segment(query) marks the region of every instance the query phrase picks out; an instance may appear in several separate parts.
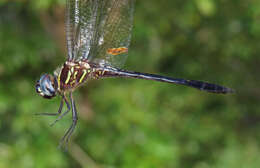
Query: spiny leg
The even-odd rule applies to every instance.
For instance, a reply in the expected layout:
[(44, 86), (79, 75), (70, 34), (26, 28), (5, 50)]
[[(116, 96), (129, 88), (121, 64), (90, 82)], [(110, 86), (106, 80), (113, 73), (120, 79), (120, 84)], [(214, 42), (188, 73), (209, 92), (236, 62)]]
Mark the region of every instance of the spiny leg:
[(73, 126), (70, 132), (67, 136), (66, 141), (66, 145), (68, 145), (68, 143), (75, 128), (78, 120), (77, 111), (76, 107), (75, 102), (72, 96), (72, 92), (70, 98), (71, 99), (72, 107), (72, 122), (73, 120), (72, 126)]
[(61, 111), (63, 107), (64, 102), (64, 100), (67, 106), (67, 108), (66, 113), (65, 111), (62, 115), (60, 111), (60, 115), (61, 114), (52, 124), (49, 124), (52, 126), (58, 121), (63, 118), (67, 113), (68, 115), (68, 113), (71, 109), (70, 105), (65, 95), (63, 95), (62, 98), (62, 102), (61, 102), (59, 110)]
[(49, 116), (56, 116), (61, 114), (63, 107), (64, 102), (64, 98), (62, 96), (62, 99), (57, 113), (37, 113), (34, 115), (38, 115)]
[(59, 147), (62, 147), (65, 141), (66, 144), (65, 145), (66, 148), (68, 145), (68, 143), (73, 132), (76, 126), (78, 118), (77, 113), (77, 112), (74, 100), (72, 94), (72, 92), (70, 92), (70, 98), (72, 109), (72, 117), (73, 121), (71, 125), (68, 130), (67, 130), (65, 134), (62, 138), (60, 142)]

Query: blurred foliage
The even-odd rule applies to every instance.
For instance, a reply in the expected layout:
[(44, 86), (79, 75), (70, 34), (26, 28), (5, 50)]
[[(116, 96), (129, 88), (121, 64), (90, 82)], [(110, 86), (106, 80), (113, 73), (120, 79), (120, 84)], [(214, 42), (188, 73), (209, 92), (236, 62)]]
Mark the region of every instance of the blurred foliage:
[(187, 168), (193, 167), (198, 168), (258, 168), (260, 164), (260, 104), (259, 73), (260, 56), (260, 0), (248, 0), (192, 0), (188, 1), (178, 0), (136, 0), (134, 29), (130, 53), (126, 68), (138, 71), (163, 74), (169, 76), (205, 80), (229, 86), (237, 90), (235, 95), (218, 95), (201, 92), (194, 89), (148, 81), (129, 79), (109, 79), (97, 81), (91, 81), (75, 92), (80, 119), (68, 152), (57, 149), (59, 140), (71, 123), (71, 116), (67, 116), (53, 127), (48, 126), (55, 118), (51, 117), (36, 117), (34, 113), (49, 112), (56, 112), (59, 105), (60, 97), (53, 100), (44, 100), (35, 93), (34, 86), (36, 80), (45, 72), (51, 73), (56, 67), (64, 62), (66, 53), (65, 48), (63, 25), (58, 28), (57, 21), (63, 23), (64, 0), (30, 0), (16, 1), (0, 0), (0, 7), (0, 168), (10, 168), (15, 167), (30, 168), (107, 167), (142, 168)]

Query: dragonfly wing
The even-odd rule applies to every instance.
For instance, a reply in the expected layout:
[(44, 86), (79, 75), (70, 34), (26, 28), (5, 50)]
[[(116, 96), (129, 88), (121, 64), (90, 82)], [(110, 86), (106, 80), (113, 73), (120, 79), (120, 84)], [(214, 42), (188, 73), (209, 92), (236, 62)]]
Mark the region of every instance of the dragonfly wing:
[(118, 67), (122, 66), (125, 62), (128, 54), (128, 49), (130, 42), (133, 20), (134, 0), (99, 0), (98, 7), (96, 15), (95, 29), (95, 33), (94, 37), (91, 42), (90, 54), (85, 57), (87, 59), (91, 62), (108, 65), (114, 67)]
[(95, 28), (98, 9), (98, 5), (101, 0), (67, 0), (66, 5), (66, 38), (67, 42), (68, 58), (69, 61), (75, 60), (81, 57), (86, 57), (89, 53), (91, 45), (91, 42), (94, 38), (95, 32)]

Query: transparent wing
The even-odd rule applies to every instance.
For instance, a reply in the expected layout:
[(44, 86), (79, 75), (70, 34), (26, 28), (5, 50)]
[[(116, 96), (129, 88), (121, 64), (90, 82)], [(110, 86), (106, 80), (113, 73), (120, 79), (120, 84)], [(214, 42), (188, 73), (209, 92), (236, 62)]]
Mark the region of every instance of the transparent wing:
[(66, 27), (66, 33), (68, 53), (68, 60), (87, 59), (91, 62), (119, 67), (124, 64), (126, 59), (131, 36), (133, 17), (133, 12), (134, 0), (67, 0)]
[[(67, 44), (68, 56), (68, 60), (75, 60), (80, 57), (86, 57), (89, 53), (92, 39), (94, 39), (96, 21), (98, 12), (98, 6), (101, 0), (67, 0), (66, 5), (66, 36)], [(102, 0), (105, 1), (107, 0)]]
[(130, 42), (131, 34), (132, 30), (133, 20), (134, 0), (101, 0), (101, 3), (98, 4), (97, 15), (95, 29), (95, 34), (91, 46), (90, 53), (85, 58), (92, 62), (96, 63), (109, 65), (111, 66), (118, 67), (122, 66), (125, 62), (128, 54), (128, 49)]

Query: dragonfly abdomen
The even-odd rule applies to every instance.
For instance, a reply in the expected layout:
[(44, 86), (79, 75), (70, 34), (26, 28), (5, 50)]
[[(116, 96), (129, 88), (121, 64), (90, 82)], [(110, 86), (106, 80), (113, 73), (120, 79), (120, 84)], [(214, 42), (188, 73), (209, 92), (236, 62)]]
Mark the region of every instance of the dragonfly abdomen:
[(138, 72), (134, 72), (117, 69), (113, 69), (107, 68), (103, 73), (103, 77), (119, 77), (132, 78), (136, 78), (150, 80), (162, 82), (170, 83), (174, 84), (183, 85), (195, 88), (200, 90), (209, 92), (214, 93), (220, 93), (224, 94), (228, 93), (232, 93), (235, 91), (231, 89), (220, 85), (219, 85), (206, 82), (194, 80), (186, 80), (184, 79), (167, 77), (159, 75), (144, 73)]

